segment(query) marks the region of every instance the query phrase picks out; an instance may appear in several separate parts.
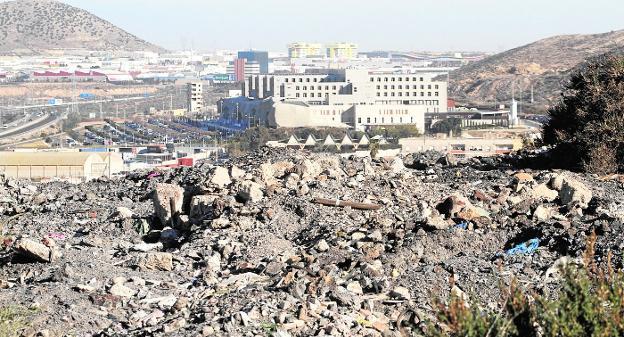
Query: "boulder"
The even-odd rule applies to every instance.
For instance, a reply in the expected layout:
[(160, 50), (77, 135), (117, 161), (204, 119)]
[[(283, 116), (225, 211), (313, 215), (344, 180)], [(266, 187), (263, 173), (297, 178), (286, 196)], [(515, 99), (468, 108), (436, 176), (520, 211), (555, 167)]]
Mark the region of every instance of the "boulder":
[(227, 169), (223, 167), (216, 167), (212, 174), (212, 176), (210, 180), (210, 183), (219, 187), (220, 188), (224, 188), (231, 184), (232, 182), (229, 173)]
[(52, 249), (43, 244), (29, 239), (21, 239), (15, 243), (14, 248), (17, 253), (31, 260), (39, 262), (52, 262), (52, 256), (53, 258)]
[(260, 185), (254, 182), (250, 181), (245, 181), (241, 183), (238, 193), (238, 196), (246, 202), (250, 202), (253, 203), (261, 201), (264, 197), (264, 194), (262, 190)]
[(155, 211), (162, 224), (166, 225), (170, 223), (173, 215), (181, 213), (183, 204), (184, 191), (181, 187), (177, 185), (160, 183), (156, 185), (155, 192), (153, 195), (153, 202)]
[(567, 205), (573, 203), (577, 203), (583, 208), (587, 208), (593, 196), (592, 191), (588, 188), (581, 182), (570, 178), (564, 178), (559, 195), (562, 203)]
[(218, 196), (212, 195), (198, 195), (191, 198), (190, 211), (190, 218), (196, 220), (200, 220), (208, 214), (212, 212), (213, 206), (214, 201), (218, 198)]
[(555, 190), (550, 189), (546, 184), (540, 184), (536, 186), (530, 191), (530, 197), (537, 200), (541, 200), (549, 202), (553, 202), (559, 195), (559, 193)]

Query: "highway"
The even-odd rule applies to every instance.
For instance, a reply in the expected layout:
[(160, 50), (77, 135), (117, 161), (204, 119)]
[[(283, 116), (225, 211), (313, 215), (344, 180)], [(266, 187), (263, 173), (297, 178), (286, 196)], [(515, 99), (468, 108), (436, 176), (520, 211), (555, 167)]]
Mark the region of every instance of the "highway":
[(0, 139), (10, 138), (23, 135), (28, 134), (53, 124), (60, 120), (61, 116), (57, 115), (50, 114), (45, 118), (39, 121), (29, 125), (25, 127), (19, 128), (0, 135)]

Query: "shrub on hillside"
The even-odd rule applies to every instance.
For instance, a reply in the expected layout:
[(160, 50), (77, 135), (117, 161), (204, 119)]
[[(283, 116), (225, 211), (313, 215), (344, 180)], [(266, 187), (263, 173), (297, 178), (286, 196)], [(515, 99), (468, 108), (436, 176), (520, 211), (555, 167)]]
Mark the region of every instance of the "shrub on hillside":
[(543, 128), (543, 139), (546, 144), (555, 146), (554, 152), (555, 160), (565, 168), (584, 170), (594, 173), (605, 174), (624, 171), (624, 55), (607, 54), (590, 60), (571, 76), (570, 81), (565, 88), (560, 102), (549, 110), (550, 120)]

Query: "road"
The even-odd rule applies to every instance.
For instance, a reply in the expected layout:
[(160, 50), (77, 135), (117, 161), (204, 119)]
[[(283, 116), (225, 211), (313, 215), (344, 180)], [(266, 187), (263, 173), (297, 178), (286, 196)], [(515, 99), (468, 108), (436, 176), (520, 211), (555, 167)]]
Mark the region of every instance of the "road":
[(7, 132), (7, 133), (0, 135), (0, 139), (5, 139), (25, 135), (31, 133), (48, 126), (54, 124), (60, 120), (61, 116), (52, 114), (47, 116), (47, 118), (41, 120), (26, 127)]

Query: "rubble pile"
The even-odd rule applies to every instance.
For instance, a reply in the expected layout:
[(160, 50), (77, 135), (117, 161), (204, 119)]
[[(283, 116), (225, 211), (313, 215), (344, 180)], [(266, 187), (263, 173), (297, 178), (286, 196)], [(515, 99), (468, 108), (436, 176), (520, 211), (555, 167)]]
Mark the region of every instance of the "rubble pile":
[(30, 326), (22, 335), (177, 336), (403, 336), (425, 334), (428, 323), (436, 321), (432, 298), (446, 298), (450, 292), (475, 299), (492, 310), (499, 306), (500, 285), (516, 277), (522, 286), (547, 293), (557, 286), (557, 266), (581, 256), (588, 236), (594, 231), (598, 234), (597, 253), (604, 258), (611, 251), (617, 267), (622, 267), (624, 191), (620, 180), (556, 171), (517, 171), (488, 158), (463, 161), (433, 153), (379, 160), (266, 149), (216, 166), (206, 163), (196, 167), (160, 172), (137, 172), (120, 179), (94, 181), (77, 185), (59, 182), (39, 184), (0, 178), (0, 229), (1, 233), (0, 306), (17, 305), (37, 309)]

